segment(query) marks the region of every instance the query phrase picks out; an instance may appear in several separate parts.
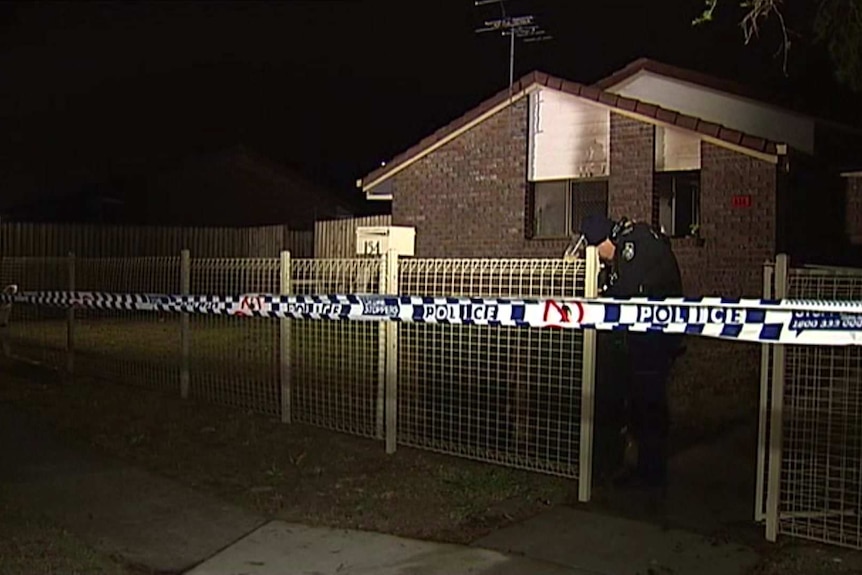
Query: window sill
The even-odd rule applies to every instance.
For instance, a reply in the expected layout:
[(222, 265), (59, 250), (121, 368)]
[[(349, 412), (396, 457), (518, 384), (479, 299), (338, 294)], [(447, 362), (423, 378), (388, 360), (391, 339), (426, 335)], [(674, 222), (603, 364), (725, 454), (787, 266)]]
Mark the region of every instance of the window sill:
[(704, 247), (705, 243), (705, 238), (698, 236), (690, 236), (684, 236), (672, 237), (671, 240), (672, 245), (676, 246), (695, 247), (699, 248)]
[(551, 242), (570, 241), (572, 237), (568, 236), (545, 236), (539, 237), (533, 236), (533, 237), (526, 238), (530, 241), (545, 242)]

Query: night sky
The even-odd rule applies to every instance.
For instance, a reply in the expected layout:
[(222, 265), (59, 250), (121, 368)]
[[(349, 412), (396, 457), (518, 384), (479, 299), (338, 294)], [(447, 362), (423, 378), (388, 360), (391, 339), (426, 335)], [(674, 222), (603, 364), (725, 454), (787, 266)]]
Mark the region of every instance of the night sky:
[[(336, 1), (262, 3), (98, 2), (0, 4), (0, 65), (3, 87), (0, 97), (3, 203), (41, 193), (64, 193), (86, 183), (109, 182), (151, 173), (189, 156), (242, 144), (348, 193), (355, 193), (355, 180), (508, 84), (508, 41), (498, 35), (473, 33), (486, 19), (500, 16), (498, 5), (475, 7), (472, 0), (396, 2)], [(777, 38), (774, 29), (752, 45), (744, 46), (732, 0), (710, 28), (693, 28), (690, 22), (703, 6), (701, 0), (622, 1), (512, 0), (507, 3), (510, 14), (532, 14), (555, 38), (549, 42), (517, 45), (516, 77), (535, 69), (578, 81), (591, 83), (642, 56), (723, 76), (762, 88), (788, 104), (857, 124), (859, 112), (848, 94), (833, 86), (827, 60), (801, 37), (794, 45), (789, 79), (774, 56)]]

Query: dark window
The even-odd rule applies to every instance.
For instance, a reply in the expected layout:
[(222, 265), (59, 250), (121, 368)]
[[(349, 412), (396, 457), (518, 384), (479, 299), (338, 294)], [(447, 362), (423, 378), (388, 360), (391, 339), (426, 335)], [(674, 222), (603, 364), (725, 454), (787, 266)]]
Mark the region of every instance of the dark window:
[(654, 177), (654, 200), (653, 223), (664, 231), (669, 237), (680, 237), (692, 235), (700, 223), (700, 212), (699, 208), (700, 200), (700, 170), (692, 171), (668, 172), (657, 172)]
[(608, 204), (608, 179), (597, 180), (558, 180), (532, 183), (531, 188), (531, 204), (528, 209), (532, 214), (532, 238), (563, 238), (571, 235), (577, 230), (584, 216), (596, 213), (607, 216)]
[(566, 181), (535, 182), (533, 195), (534, 207), (534, 236), (543, 238), (562, 237), (567, 236), (567, 225), (568, 187)]

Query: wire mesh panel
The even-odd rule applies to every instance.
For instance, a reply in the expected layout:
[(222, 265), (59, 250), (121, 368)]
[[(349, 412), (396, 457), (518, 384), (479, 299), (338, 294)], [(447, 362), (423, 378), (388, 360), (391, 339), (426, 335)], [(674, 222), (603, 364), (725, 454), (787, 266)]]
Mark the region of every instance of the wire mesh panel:
[[(54, 368), (65, 367), (67, 359), (67, 312), (63, 309), (43, 306), (23, 305), (14, 305), (10, 311), (8, 325), (0, 328), (1, 348), (3, 353), (12, 357), (42, 364)], [(18, 258), (2, 257), (0, 261), (0, 290), (11, 284), (16, 284), (21, 291), (59, 290), (67, 290), (70, 282), (69, 272), (70, 267), (68, 258)]]
[[(808, 539), (862, 549), (862, 350), (858, 347), (786, 346), (783, 445), (779, 509), (779, 532)], [(862, 271), (834, 269), (803, 269), (791, 269), (788, 278), (788, 298), (862, 300)]]
[[(75, 310), (74, 331), (75, 372), (137, 386), (172, 391), (177, 390), (180, 365), (180, 329), (179, 316), (175, 314), (105, 309), (81, 308)], [(83, 258), (75, 260), (75, 286), (78, 291), (92, 291), (116, 293), (178, 293), (180, 278), (180, 259), (171, 257), (147, 258)]]
[[(398, 443), (521, 468), (576, 478), (578, 469), (583, 333), (579, 330), (539, 330), (482, 326), (400, 324), (399, 331)], [(399, 291), (403, 294), (430, 296), (527, 297), (572, 297), (584, 294), (584, 265), (583, 261), (541, 260), (470, 260), (408, 259), (399, 263)]]
[[(335, 430), (368, 437), (379, 437), (382, 432), (382, 363), (383, 325), (378, 322), (340, 321), (291, 321), (291, 414), (293, 420)], [(380, 293), (382, 260), (377, 258), (316, 260), (303, 259), (291, 261), (291, 292), (300, 295)]]
[[(242, 408), (269, 415), (278, 415), (280, 411), (279, 352), (279, 322), (254, 317), (203, 315), (194, 314), (190, 316), (189, 396), (232, 407)], [(279, 259), (191, 259), (190, 290), (192, 294), (224, 295), (233, 294), (278, 293), (280, 288), (280, 263)]]

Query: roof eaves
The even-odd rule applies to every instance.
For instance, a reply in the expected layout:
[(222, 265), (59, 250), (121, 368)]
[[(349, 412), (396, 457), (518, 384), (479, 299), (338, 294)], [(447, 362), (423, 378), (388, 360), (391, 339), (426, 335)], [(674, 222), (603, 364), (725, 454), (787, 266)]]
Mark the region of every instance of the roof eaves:
[(539, 85), (570, 94), (646, 120), (675, 127), (700, 134), (717, 142), (729, 144), (734, 147), (769, 156), (779, 156), (785, 147), (773, 142), (653, 104), (603, 91), (593, 86), (589, 86), (559, 78), (540, 72), (533, 72), (526, 75), (513, 85), (513, 90), (504, 89), (403, 152), (384, 165), (357, 181), (357, 186), (369, 191), (367, 186), (375, 185), (391, 174), (403, 168), (410, 161), (426, 154), (439, 143), (454, 137), (462, 130), (482, 120), (484, 116), (519, 99), (533, 86)]

